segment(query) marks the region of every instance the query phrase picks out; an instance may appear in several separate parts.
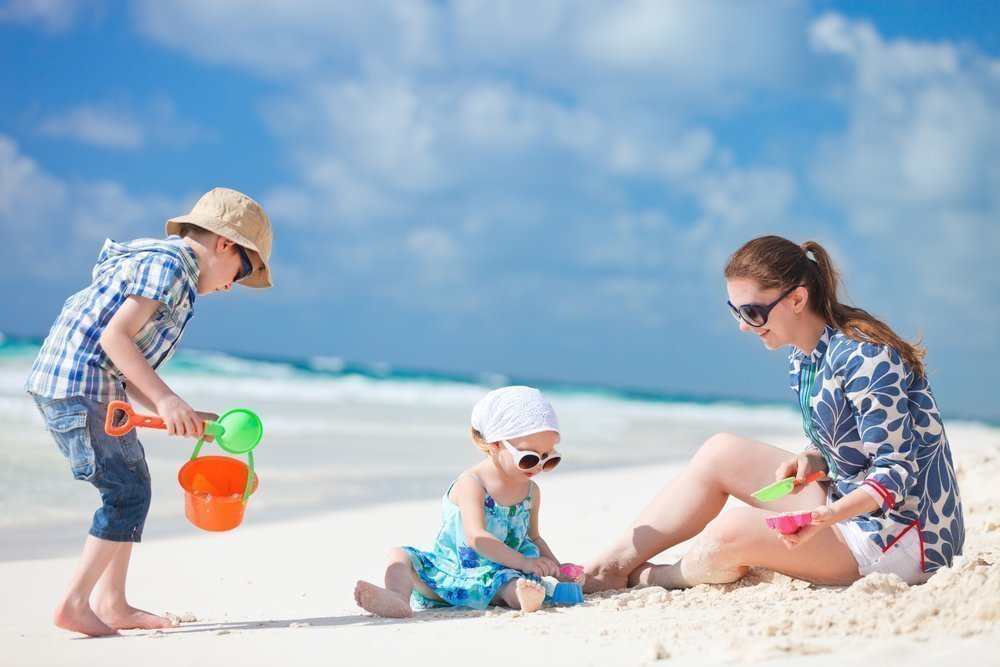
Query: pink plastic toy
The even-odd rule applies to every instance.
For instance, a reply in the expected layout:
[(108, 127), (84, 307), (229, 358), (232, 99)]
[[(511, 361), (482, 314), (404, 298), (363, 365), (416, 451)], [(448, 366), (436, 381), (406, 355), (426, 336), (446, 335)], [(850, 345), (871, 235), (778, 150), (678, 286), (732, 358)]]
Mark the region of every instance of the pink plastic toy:
[(802, 512), (777, 515), (772, 517), (766, 517), (766, 523), (770, 528), (775, 529), (784, 534), (794, 533), (802, 527), (812, 523), (811, 512)]
[(560, 570), (560, 574), (565, 577), (574, 580), (583, 573), (584, 567), (580, 565), (570, 564), (561, 566)]

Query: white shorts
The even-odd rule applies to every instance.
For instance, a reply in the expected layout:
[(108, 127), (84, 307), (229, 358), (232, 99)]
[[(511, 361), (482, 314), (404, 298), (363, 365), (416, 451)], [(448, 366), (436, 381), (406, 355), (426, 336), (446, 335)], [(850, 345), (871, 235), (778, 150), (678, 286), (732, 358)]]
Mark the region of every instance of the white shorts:
[(897, 575), (910, 586), (926, 582), (932, 574), (923, 572), (923, 559), (918, 525), (911, 527), (884, 552), (869, 538), (867, 533), (854, 520), (836, 524), (858, 563), (858, 571), (862, 577), (873, 572)]

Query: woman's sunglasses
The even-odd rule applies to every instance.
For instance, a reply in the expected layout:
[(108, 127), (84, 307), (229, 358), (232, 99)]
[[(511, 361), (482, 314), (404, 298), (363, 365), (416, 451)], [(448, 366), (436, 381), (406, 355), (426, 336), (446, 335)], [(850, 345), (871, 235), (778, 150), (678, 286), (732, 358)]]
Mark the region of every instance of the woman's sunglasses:
[(798, 287), (798, 284), (787, 290), (775, 300), (766, 306), (762, 306), (753, 304), (747, 304), (736, 307), (729, 300), (727, 303), (733, 316), (737, 321), (741, 320), (752, 327), (758, 328), (764, 326), (767, 322), (769, 314), (774, 307)]
[(550, 471), (556, 467), (561, 459), (561, 455), (554, 450), (546, 456), (544, 456), (532, 451), (525, 451), (516, 449), (506, 440), (500, 440), (510, 454), (519, 470), (526, 471), (530, 471), (541, 465), (543, 472)]
[(242, 246), (236, 245), (237, 250), (241, 260), (241, 267), (234, 280), (234, 282), (238, 282), (250, 275), (253, 271), (253, 266), (246, 252)]

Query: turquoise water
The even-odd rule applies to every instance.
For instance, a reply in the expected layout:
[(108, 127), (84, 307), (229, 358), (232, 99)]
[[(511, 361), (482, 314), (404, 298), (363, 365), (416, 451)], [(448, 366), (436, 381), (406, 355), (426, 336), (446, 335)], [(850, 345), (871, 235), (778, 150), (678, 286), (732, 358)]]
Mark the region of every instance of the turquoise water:
[[(262, 486), (251, 502), (247, 521), (264, 521), (326, 510), (401, 499), (437, 497), (454, 476), (481, 456), (469, 441), (469, 414), (474, 403), (491, 387), (527, 381), (488, 374), (457, 376), (351, 363), (331, 357), (300, 360), (255, 359), (217, 352), (181, 349), (162, 371), (166, 382), (197, 409), (219, 412), (236, 407), (247, 407), (261, 415), (266, 433), (254, 456)], [(802, 437), (792, 402), (785, 406), (754, 405), (643, 394), (605, 388), (539, 384), (559, 413), (563, 434), (561, 475), (596, 467), (633, 465), (687, 459), (707, 436), (724, 429), (771, 441)], [(0, 343), (0, 549), (0, 558), (28, 557), (78, 546), (99, 499), (92, 486), (76, 481), (42, 425), (36, 409), (21, 387), (41, 341), (3, 339)], [(146, 537), (189, 529), (183, 518), (183, 495), (176, 481), (177, 471), (189, 456), (195, 442), (146, 429), (141, 435), (154, 482), (154, 497)]]

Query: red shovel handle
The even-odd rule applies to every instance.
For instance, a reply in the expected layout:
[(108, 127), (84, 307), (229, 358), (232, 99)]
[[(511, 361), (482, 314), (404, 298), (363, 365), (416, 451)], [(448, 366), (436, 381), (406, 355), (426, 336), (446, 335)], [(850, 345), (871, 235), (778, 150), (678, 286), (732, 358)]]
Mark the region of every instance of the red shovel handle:
[[(105, 430), (108, 435), (121, 436), (139, 426), (165, 429), (166, 425), (161, 418), (147, 415), (136, 414), (128, 403), (124, 401), (112, 401), (109, 405), (106, 419)], [(123, 424), (115, 425), (115, 418), (118, 412), (123, 412), (126, 418)]]
[(826, 473), (819, 471), (820, 472), (815, 472), (807, 476), (802, 484), (809, 484), (818, 480), (826, 476)]

